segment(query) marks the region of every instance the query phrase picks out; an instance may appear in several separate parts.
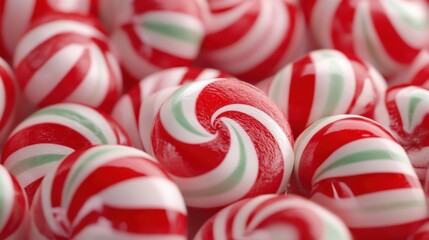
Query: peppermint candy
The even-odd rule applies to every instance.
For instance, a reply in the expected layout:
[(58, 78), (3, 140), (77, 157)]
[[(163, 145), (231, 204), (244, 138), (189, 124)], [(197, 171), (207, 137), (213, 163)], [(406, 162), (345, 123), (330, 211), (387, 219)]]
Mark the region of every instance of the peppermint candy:
[(8, 64), (4, 60), (0, 58), (0, 143), (2, 145), (5, 140), (15, 124), (17, 108), (17, 85), (16, 80), (14, 74)]
[(159, 161), (178, 185), (184, 195), (187, 206), (198, 208), (215, 208), (224, 206), (246, 197), (250, 197), (266, 193), (284, 192), (290, 176), (293, 164), (292, 144), (293, 140), (288, 123), (278, 108), (263, 92), (248, 84), (240, 81), (223, 79), (216, 79), (189, 83), (176, 90), (162, 105), (154, 121), (151, 140), (154, 154)]

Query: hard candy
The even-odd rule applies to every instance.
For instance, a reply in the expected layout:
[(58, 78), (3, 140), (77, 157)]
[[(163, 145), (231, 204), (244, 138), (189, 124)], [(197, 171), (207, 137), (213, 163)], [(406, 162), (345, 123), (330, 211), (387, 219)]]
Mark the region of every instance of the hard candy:
[(367, 118), (353, 115), (339, 115), (321, 119), (310, 126), (297, 140), (295, 146), (295, 164), (294, 170), (298, 185), (304, 194), (309, 196), (311, 200), (327, 208), (340, 217), (349, 228), (355, 239), (405, 239), (419, 227), (428, 216), (428, 211), (423, 190), (418, 178), (404, 150), (389, 132), (379, 124)]
[[(186, 83), (196, 81), (218, 78), (232, 78), (232, 77), (224, 73), (214, 69), (202, 68), (177, 67), (160, 71), (146, 77), (133, 87), (117, 101), (112, 111), (112, 117), (120, 124), (130, 137), (133, 146), (140, 149), (144, 150), (149, 153), (150, 143), (150, 131), (152, 127), (152, 120), (162, 102), (161, 102), (154, 108), (153, 103), (155, 97), (150, 96), (155, 93), (167, 88), (177, 87)], [(144, 131), (145, 138), (149, 139), (145, 144), (140, 137), (140, 131)], [(147, 115), (141, 118), (140, 117), (141, 114)], [(146, 104), (150, 97), (152, 100)], [(144, 111), (147, 113), (140, 113)]]
[(290, 123), (294, 136), (298, 137), (301, 132), (312, 123), (321, 118), (333, 115), (342, 114), (354, 114), (363, 115), (369, 117), (374, 117), (376, 105), (383, 99), (386, 84), (383, 78), (376, 69), (355, 57), (346, 55), (336, 50), (317, 50), (309, 53), (305, 56), (289, 64), (272, 77), (258, 84), (276, 103), (281, 109)]
[(281, 112), (277, 107), (263, 92), (249, 84), (236, 80), (216, 79), (189, 83), (176, 90), (162, 105), (154, 121), (151, 139), (154, 154), (163, 167), (168, 171), (183, 193), (188, 207), (206, 209), (222, 207), (241, 199), (267, 193), (285, 192), (293, 163), (292, 145), (293, 141), (288, 122), (283, 117)]
[(342, 221), (336, 216), (327, 210), (308, 200), (297, 196), (267, 195), (260, 196), (239, 201), (225, 208), (218, 213), (204, 224), (194, 239), (200, 240), (243, 239), (276, 239), (337, 240), (343, 240), (352, 239), (349, 231)]
[(204, 65), (220, 69), (235, 76), (240, 79), (251, 82), (259, 81), (272, 75), (286, 64), (305, 52), (306, 48), (305, 25), (301, 10), (295, 1), (287, 0), (258, 0), (250, 1), (240, 0), (236, 1), (222, 0), (208, 0), (211, 13), (208, 23), (207, 35), (204, 40), (201, 51), (201, 61)]
[(335, 0), (331, 1), (315, 0), (302, 0), (301, 2), (310, 31), (319, 47), (326, 48), (332, 48), (356, 55), (372, 63), (384, 75), (391, 76), (407, 68), (412, 62), (422, 48), (428, 46), (429, 40), (429, 11), (425, 2), (418, 0)]
[(166, 173), (154, 159), (144, 152), (130, 147), (109, 145), (92, 146), (72, 153), (45, 177), (36, 195), (34, 203), (31, 209), (31, 235), (33, 239), (161, 239), (186, 239), (186, 210), (182, 195), (177, 187), (169, 178)]
[(0, 57), (0, 120), (0, 146), (4, 142), (10, 132), (16, 123), (17, 101), (17, 85), (16, 81), (15, 76), (8, 64), (2, 59)]
[(75, 15), (55, 15), (42, 19), (33, 25), (29, 29), (19, 42), (14, 55), (14, 67), (19, 85), (27, 99), (35, 105), (42, 107), (61, 102), (72, 102), (86, 104), (106, 111), (110, 111), (114, 102), (119, 98), (122, 90), (122, 79), (118, 63), (109, 48), (108, 39), (100, 24), (94, 19), (87, 17)]
[(43, 178), (49, 170), (53, 168), (66, 156), (74, 151), (84, 147), (100, 144), (119, 144), (130, 145), (128, 138), (122, 129), (108, 116), (92, 108), (82, 105), (69, 103), (67, 104), (58, 104), (39, 110), (20, 123), (13, 131), (3, 146), (1, 162), (11, 173), (15, 175), (18, 181), (25, 190), (31, 202), (38, 187)]
[(23, 190), (16, 180), (7, 170), (4, 166), (0, 165), (0, 235), (0, 239), (13, 240), (18, 240), (25, 239), (28, 228), (27, 223), (28, 205), (26, 196)]

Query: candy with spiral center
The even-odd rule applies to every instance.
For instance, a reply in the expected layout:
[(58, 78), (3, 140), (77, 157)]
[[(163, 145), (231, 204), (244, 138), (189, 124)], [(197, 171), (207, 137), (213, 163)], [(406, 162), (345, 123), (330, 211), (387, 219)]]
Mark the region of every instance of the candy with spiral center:
[(26, 222), (27, 220), (28, 206), (27, 199), (23, 190), (16, 180), (7, 170), (4, 166), (0, 165), (0, 235), (0, 239), (13, 240), (18, 240), (25, 239), (26, 234), (28, 230)]
[(297, 182), (305, 194), (309, 195), (312, 200), (327, 208), (339, 216), (349, 228), (353, 234), (355, 239), (404, 239), (417, 229), (428, 216), (428, 210), (425, 200), (425, 196), (418, 178), (404, 150), (387, 130), (377, 123), (367, 118), (353, 115), (340, 115), (325, 118), (313, 123), (297, 140), (295, 146), (295, 165), (294, 170)]
[(385, 102), (381, 106), (383, 109), (383, 114), (379, 114), (376, 120), (381, 123), (392, 132), (400, 144), (404, 147), (417, 174), (420, 180), (424, 183), (429, 165), (429, 91), (426, 89), (414, 86), (398, 86), (389, 89), (386, 94)]
[(260, 83), (261, 88), (276, 102), (290, 122), (294, 136), (296, 137), (308, 126), (315, 121), (323, 117), (340, 114), (355, 114), (373, 117), (374, 111), (378, 102), (382, 100), (386, 87), (386, 83), (379, 73), (371, 66), (354, 57), (346, 55), (336, 50), (317, 50), (311, 52), (302, 58), (288, 65), (272, 77)]
[[(133, 146), (147, 151), (150, 144), (150, 132), (152, 125), (154, 115), (147, 118), (140, 118), (140, 113), (150, 106), (144, 106), (150, 96), (155, 93), (166, 88), (177, 87), (185, 83), (195, 81), (217, 78), (232, 78), (232, 77), (224, 73), (214, 69), (204, 68), (199, 68), (177, 67), (179, 68), (174, 68), (163, 70), (148, 76), (139, 82), (117, 101), (112, 111), (112, 116), (123, 128), (128, 134), (131, 140)], [(145, 145), (140, 138), (139, 130), (146, 132), (143, 134), (148, 136), (149, 140)], [(138, 125), (142, 125), (141, 129)]]
[(274, 74), (276, 71), (295, 58), (304, 53), (305, 47), (305, 30), (304, 21), (300, 9), (295, 1), (285, 0), (273, 0), (269, 1), (263, 0), (246, 1), (246, 0), (231, 1), (227, 0), (209, 0), (209, 4), (211, 12), (211, 17), (209, 18), (208, 33), (202, 45), (201, 56), (202, 63), (208, 66), (220, 69), (237, 77), (242, 80), (253, 82), (259, 81)]
[(196, 235), (195, 240), (200, 240), (243, 239), (285, 239), (328, 240), (339, 239), (343, 240), (352, 239), (349, 231), (342, 221), (337, 217), (325, 209), (312, 202), (297, 196), (267, 195), (262, 195), (256, 197), (242, 200), (227, 207), (222, 210), (206, 222)]
[(129, 144), (128, 138), (121, 128), (108, 116), (89, 107), (78, 104), (67, 103), (69, 104), (57, 104), (40, 110), (34, 113), (17, 126), (4, 144), (3, 149), (1, 162), (10, 172), (16, 176), (18, 181), (26, 191), (31, 202), (35, 192), (45, 174), (67, 155), (74, 151), (84, 147), (100, 144)]
[(144, 1), (133, 1), (135, 14), (132, 19), (126, 22), (112, 32), (112, 40), (119, 50), (118, 55), (124, 71), (130, 79), (139, 80), (157, 71), (168, 68), (183, 66), (190, 66), (198, 55), (202, 39), (204, 37), (205, 29), (203, 21), (202, 9), (199, 0), (176, 1), (166, 0), (146, 0)]
[(11, 60), (14, 50), (19, 39), (24, 33), (30, 24), (41, 17), (54, 13), (77, 13), (85, 15), (97, 13), (97, 0), (81, 0), (77, 1), (69, 0), (0, 0), (0, 55), (7, 60)]
[(429, 44), (429, 11), (425, 2), (418, 0), (335, 0), (328, 1), (319, 0), (305, 0), (301, 1), (310, 30), (317, 43), (320, 47), (337, 49), (343, 52), (354, 54), (372, 63), (384, 75), (393, 75), (407, 68), (412, 62), (420, 50)]
[(37, 193), (31, 209), (31, 236), (35, 239), (163, 239), (186, 239), (186, 210), (183, 198), (179, 190), (156, 161), (147, 154), (134, 148), (115, 145), (100, 145), (80, 150), (71, 154), (45, 177)]
[(106, 111), (110, 111), (114, 102), (118, 99), (122, 90), (122, 79), (117, 61), (110, 51), (108, 44), (108, 39), (98, 22), (92, 18), (74, 15), (56, 15), (43, 18), (32, 26), (20, 40), (14, 55), (14, 67), (18, 82), (26, 98), (35, 105), (42, 107), (61, 102), (72, 102), (86, 104)]
[(284, 118), (278, 108), (263, 92), (248, 84), (237, 80), (216, 79), (194, 82), (183, 86), (174, 92), (161, 107), (155, 120), (151, 138), (154, 155), (176, 182), (184, 195), (187, 206), (199, 208), (212, 208), (221, 207), (246, 197), (250, 197), (266, 193), (284, 192), (288, 182), (293, 164), (292, 139), (288, 122)]

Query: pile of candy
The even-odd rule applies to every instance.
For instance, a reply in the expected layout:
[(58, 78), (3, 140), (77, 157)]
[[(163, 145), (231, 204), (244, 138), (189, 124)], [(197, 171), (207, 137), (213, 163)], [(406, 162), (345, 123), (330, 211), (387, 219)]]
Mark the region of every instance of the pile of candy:
[(43, 239), (185, 239), (206, 240), (242, 239), (409, 240), (429, 240), (429, 1), (423, 0), (0, 0), (0, 240)]

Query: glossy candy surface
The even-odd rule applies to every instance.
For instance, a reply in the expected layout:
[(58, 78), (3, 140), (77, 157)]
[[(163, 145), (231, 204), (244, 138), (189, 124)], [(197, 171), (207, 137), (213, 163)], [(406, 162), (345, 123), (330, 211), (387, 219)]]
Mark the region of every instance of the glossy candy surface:
[(118, 144), (129, 145), (129, 139), (121, 128), (108, 116), (89, 107), (78, 104), (66, 103), (68, 104), (58, 104), (47, 107), (40, 110), (31, 115), (16, 127), (8, 138), (3, 147), (1, 163), (14, 175), (25, 190), (31, 202), (38, 187), (43, 178), (49, 170), (54, 168), (63, 158), (72, 152), (84, 147), (100, 144)]
[(250, 197), (266, 193), (284, 192), (290, 176), (293, 164), (292, 144), (293, 140), (288, 123), (278, 108), (263, 92), (249, 84), (236, 80), (218, 79), (194, 82), (183, 86), (174, 92), (161, 107), (155, 120), (151, 138), (153, 151), (157, 159), (170, 174), (183, 193), (188, 207), (205, 208), (212, 208), (221, 207), (246, 197)]
[(305, 56), (288, 65), (271, 78), (259, 83), (260, 88), (264, 90), (276, 103), (281, 109), (290, 123), (294, 136), (298, 137), (301, 132), (312, 123), (321, 118), (333, 115), (342, 114), (355, 114), (373, 117), (374, 111), (377, 103), (382, 100), (386, 88), (386, 84), (384, 80), (375, 68), (354, 57), (348, 56), (336, 50), (317, 50), (309, 53)]
[[(147, 103), (152, 95), (161, 90), (179, 86), (189, 82), (211, 79), (218, 78), (233, 78), (228, 75), (217, 70), (211, 69), (180, 67), (163, 70), (150, 75), (139, 82), (117, 101), (112, 111), (112, 117), (120, 124), (130, 137), (133, 146), (140, 149), (145, 150), (149, 153), (150, 143), (150, 131), (152, 127), (153, 120), (152, 119), (158, 110), (152, 109), (153, 103)], [(143, 134), (148, 141), (142, 141), (140, 137), (140, 131), (144, 132)], [(143, 113), (146, 109), (153, 112)], [(141, 114), (145, 115), (141, 119)]]
[(17, 85), (16, 80), (14, 74), (8, 64), (4, 60), (0, 58), (0, 145), (4, 142), (16, 122), (17, 98)]
[(356, 55), (374, 64), (381, 73), (389, 76), (397, 73), (407, 68), (412, 62), (422, 48), (429, 45), (429, 10), (424, 1), (418, 0), (332, 0), (328, 1), (322, 0), (303, 0), (301, 1), (310, 30), (318, 46), (324, 48), (332, 48)]
[(32, 239), (120, 239), (124, 240), (145, 239), (186, 239), (186, 210), (183, 198), (179, 190), (156, 161), (147, 154), (137, 149), (123, 146), (101, 145), (80, 150), (75, 152), (62, 161), (60, 165), (45, 177), (37, 194), (32, 208), (31, 229)]
[(297, 140), (295, 146), (295, 154), (296, 160), (294, 169), (297, 182), (304, 194), (309, 196), (311, 200), (327, 208), (339, 216), (350, 229), (355, 239), (405, 239), (419, 227), (428, 216), (428, 211), (423, 190), (418, 178), (404, 150), (387, 130), (377, 123), (364, 117), (349, 115), (340, 115), (322, 119), (311, 125)]
[(352, 239), (350, 233), (347, 228), (341, 220), (330, 212), (314, 203), (298, 196), (266, 195), (262, 195), (256, 197), (242, 200), (231, 205), (223, 209), (203, 225), (194, 239), (199, 240), (247, 239), (269, 239), (308, 240), (348, 240)]
[(207, 34), (202, 45), (201, 58), (203, 64), (222, 70), (233, 75), (242, 80), (253, 82), (259, 81), (273, 74), (287, 63), (304, 53), (306, 46), (305, 25), (302, 13), (294, 0), (256, 0), (252, 1), (240, 0), (231, 1), (227, 0), (208, 0), (211, 13), (210, 19), (209, 17)]
[(26, 222), (27, 221), (28, 207), (27, 199), (23, 190), (16, 180), (7, 170), (4, 166), (0, 165), (0, 235), (0, 239), (13, 240), (20, 240), (25, 238), (28, 229)]
[(114, 102), (119, 98), (122, 90), (122, 79), (117, 62), (110, 50), (108, 44), (108, 39), (100, 25), (95, 19), (76, 15), (55, 15), (42, 19), (33, 25), (20, 40), (14, 55), (14, 67), (19, 85), (27, 99), (35, 105), (42, 107), (61, 102), (72, 102), (86, 104), (106, 111), (110, 111)]
[(133, 1), (120, 1), (124, 4), (132, 4), (129, 10), (133, 16), (131, 20), (125, 22), (113, 31), (111, 37), (113, 42), (119, 49), (118, 56), (124, 70), (129, 79), (136, 81), (142, 79), (150, 74), (163, 69), (182, 66), (190, 66), (198, 55), (201, 43), (205, 33), (205, 28), (203, 18), (203, 9), (199, 0), (176, 1), (166, 0), (137, 0)]

